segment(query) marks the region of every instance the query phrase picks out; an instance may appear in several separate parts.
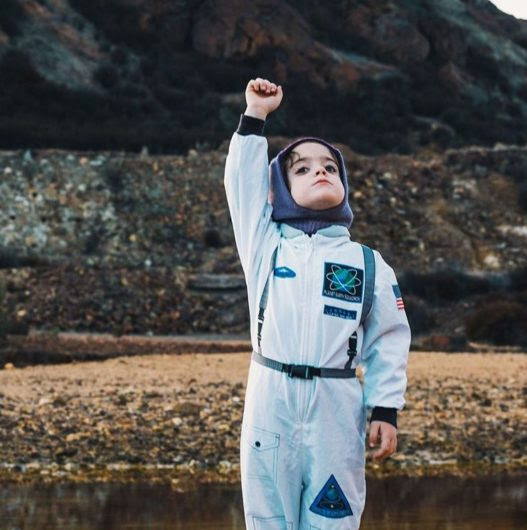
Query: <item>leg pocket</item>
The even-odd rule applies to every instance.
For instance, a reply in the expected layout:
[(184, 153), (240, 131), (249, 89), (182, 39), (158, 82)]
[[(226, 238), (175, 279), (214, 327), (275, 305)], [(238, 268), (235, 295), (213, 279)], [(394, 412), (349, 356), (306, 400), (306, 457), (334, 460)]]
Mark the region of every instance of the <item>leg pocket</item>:
[(268, 479), (276, 483), (278, 453), (280, 442), (280, 434), (275, 432), (258, 427), (249, 425), (246, 430), (244, 443), (247, 457), (246, 462), (247, 477), (251, 478)]
[(293, 527), (292, 522), (286, 522), (285, 516), (280, 516), (265, 518), (253, 516), (253, 530), (292, 530)]

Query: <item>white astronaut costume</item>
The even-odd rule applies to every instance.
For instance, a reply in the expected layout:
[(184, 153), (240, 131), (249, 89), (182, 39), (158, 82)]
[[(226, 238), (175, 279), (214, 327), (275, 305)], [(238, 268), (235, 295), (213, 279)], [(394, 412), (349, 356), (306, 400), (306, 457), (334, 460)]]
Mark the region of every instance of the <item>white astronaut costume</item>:
[[(336, 378), (315, 376), (308, 378), (293, 377), (252, 360), (249, 369), (240, 440), (241, 481), (246, 528), (252, 530), (358, 530), (366, 499), (365, 454), (367, 413), (377, 406), (402, 410), (407, 381), (406, 370), (411, 334), (394, 271), (375, 249), (375, 280), (372, 305), (364, 326), (360, 322), (364, 298), (364, 254), (360, 243), (351, 241), (347, 227), (335, 224), (319, 230), (310, 237), (295, 227), (271, 220), (272, 206), (268, 201), (269, 185), (268, 143), (264, 135), (252, 134), (243, 135), (236, 131), (232, 136), (226, 161), (224, 183), (237, 247), (247, 285), (252, 347), (266, 357), (285, 363), (337, 369), (350, 368), (348, 350), (350, 336), (356, 331), (357, 355), (353, 358), (352, 369), (360, 362), (364, 372), (364, 387), (356, 377)], [(267, 301), (260, 342), (257, 340), (259, 306), (268, 278)], [(354, 276), (354, 290), (342, 289), (342, 279), (347, 277)]]

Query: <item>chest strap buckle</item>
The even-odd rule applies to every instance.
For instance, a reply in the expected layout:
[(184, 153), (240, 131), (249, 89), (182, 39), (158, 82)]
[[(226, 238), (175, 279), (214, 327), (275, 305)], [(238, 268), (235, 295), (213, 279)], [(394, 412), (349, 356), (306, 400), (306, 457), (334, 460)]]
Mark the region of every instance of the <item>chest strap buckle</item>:
[(320, 369), (309, 365), (284, 364), (283, 371), (287, 372), (289, 377), (297, 377), (305, 379), (312, 379), (314, 375), (320, 375)]

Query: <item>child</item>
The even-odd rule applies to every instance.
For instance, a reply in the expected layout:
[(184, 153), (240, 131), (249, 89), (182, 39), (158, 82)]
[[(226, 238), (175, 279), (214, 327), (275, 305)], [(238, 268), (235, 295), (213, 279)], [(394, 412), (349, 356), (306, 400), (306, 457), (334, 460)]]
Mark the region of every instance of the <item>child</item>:
[[(245, 92), (247, 107), (230, 142), (226, 163), (224, 183), (238, 251), (247, 285), (253, 353), (248, 376), (240, 442), (240, 471), (246, 527), (252, 530), (293, 530), (358, 529), (365, 502), (365, 446), (367, 413), (371, 411), (369, 440), (371, 448), (381, 437), (381, 448), (373, 455), (376, 459), (388, 457), (396, 448), (396, 414), (405, 405), (406, 370), (411, 334), (394, 271), (375, 249), (369, 255), (360, 243), (351, 240), (348, 229), (354, 217), (348, 202), (348, 184), (344, 160), (339, 150), (318, 137), (304, 137), (288, 145), (269, 163), (263, 128), (267, 115), (278, 107), (283, 97), (282, 88), (262, 78), (250, 79)], [(359, 361), (364, 371), (364, 387), (354, 375)], [(368, 283), (366, 272), (375, 272), (374, 283)]]

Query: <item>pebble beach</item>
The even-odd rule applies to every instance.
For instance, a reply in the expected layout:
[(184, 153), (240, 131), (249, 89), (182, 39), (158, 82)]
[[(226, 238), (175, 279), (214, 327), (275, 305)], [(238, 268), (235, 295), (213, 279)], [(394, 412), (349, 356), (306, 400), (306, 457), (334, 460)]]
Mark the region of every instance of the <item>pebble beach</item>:
[[(250, 361), (250, 352), (123, 355), (96, 361), (17, 367), (7, 364), (0, 372), (0, 480), (14, 482), (41, 481), (148, 481), (170, 483), (176, 490), (185, 491), (206, 482), (239, 483), (239, 439), (247, 374)], [(407, 404), (398, 416), (398, 450), (384, 461), (373, 461), (370, 455), (375, 449), (367, 450), (367, 474), (371, 476), (404, 475), (474, 475), (502, 471), (527, 471), (527, 355), (520, 353), (435, 353), (411, 351), (409, 358)]]

